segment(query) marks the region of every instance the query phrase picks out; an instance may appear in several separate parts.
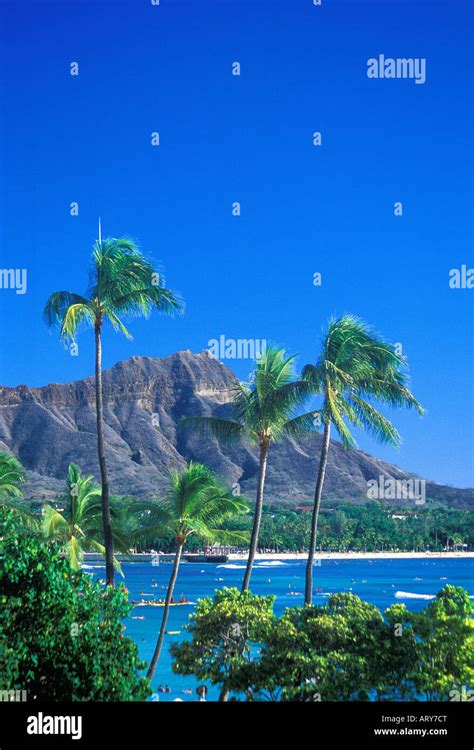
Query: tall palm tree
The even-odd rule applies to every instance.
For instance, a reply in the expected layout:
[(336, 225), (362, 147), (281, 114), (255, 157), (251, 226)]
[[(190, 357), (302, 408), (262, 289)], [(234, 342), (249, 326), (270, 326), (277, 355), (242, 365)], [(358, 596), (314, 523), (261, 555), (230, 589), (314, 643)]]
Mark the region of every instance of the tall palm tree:
[[(78, 571), (86, 551), (98, 552), (105, 556), (106, 550), (100, 541), (103, 527), (102, 520), (101, 487), (94, 482), (92, 476), (82, 476), (80, 468), (72, 462), (69, 466), (66, 482), (66, 492), (58, 498), (58, 502), (66, 507), (61, 511), (48, 504), (44, 505), (42, 529), (44, 536), (49, 539), (55, 539), (62, 543), (72, 569)], [(114, 547), (124, 552), (129, 550), (131, 543), (121, 531), (121, 520), (126, 517), (128, 508), (123, 507), (122, 502), (112, 496), (110, 504)], [(121, 573), (120, 563), (114, 557), (114, 566)]]
[(345, 448), (355, 447), (355, 441), (346, 423), (364, 428), (382, 443), (399, 446), (400, 437), (394, 425), (371, 404), (368, 399), (388, 404), (392, 407), (414, 408), (422, 415), (423, 409), (408, 388), (408, 378), (405, 371), (406, 359), (397, 353), (392, 345), (384, 341), (366, 324), (354, 316), (346, 315), (331, 321), (323, 341), (322, 352), (316, 364), (305, 365), (302, 378), (312, 384), (314, 392), (322, 395), (323, 403), (319, 412), (321, 423), (324, 427), (321, 453), (314, 498), (309, 552), (306, 570), (305, 604), (310, 605), (312, 601), (314, 559), (317, 536), (318, 519), (330, 445), (331, 427), (333, 424)]
[(237, 381), (230, 389), (231, 400), (230, 405), (231, 419), (208, 417), (190, 417), (182, 420), (183, 425), (189, 424), (202, 434), (211, 434), (224, 443), (228, 444), (245, 438), (250, 442), (258, 445), (259, 453), (259, 468), (257, 493), (252, 532), (246, 569), (242, 585), (242, 592), (248, 590), (258, 542), (262, 515), (266, 472), (270, 445), (285, 435), (297, 436), (303, 431), (311, 428), (311, 415), (294, 416), (295, 411), (308, 395), (311, 389), (306, 381), (295, 381), (295, 356), (288, 356), (283, 348), (269, 345), (257, 362), (248, 386)]
[(244, 499), (235, 497), (209, 469), (201, 464), (191, 462), (187, 468), (180, 473), (175, 470), (171, 470), (168, 494), (163, 501), (150, 501), (139, 506), (148, 513), (148, 520), (140, 532), (146, 534), (155, 527), (158, 531), (171, 531), (176, 540), (176, 553), (166, 595), (161, 626), (156, 646), (147, 674), (148, 679), (152, 679), (158, 663), (164, 639), (173, 594), (183, 550), (189, 538), (194, 535), (207, 542), (220, 541), (227, 543), (243, 542), (246, 533), (223, 531), (222, 524), (231, 517), (248, 512), (248, 504)]
[(49, 327), (58, 326), (62, 340), (74, 342), (79, 327), (93, 327), (95, 335), (95, 374), (98, 459), (101, 473), (103, 534), (106, 552), (106, 579), (108, 585), (114, 586), (113, 544), (110, 511), (110, 493), (104, 443), (104, 426), (102, 372), (102, 330), (104, 322), (108, 321), (116, 331), (122, 332), (128, 339), (132, 337), (122, 321), (123, 316), (148, 316), (153, 309), (169, 315), (182, 310), (182, 304), (177, 294), (166, 287), (164, 278), (131, 240), (110, 238), (94, 243), (89, 278), (89, 286), (85, 296), (68, 291), (55, 292), (49, 298), (44, 310), (44, 318)]

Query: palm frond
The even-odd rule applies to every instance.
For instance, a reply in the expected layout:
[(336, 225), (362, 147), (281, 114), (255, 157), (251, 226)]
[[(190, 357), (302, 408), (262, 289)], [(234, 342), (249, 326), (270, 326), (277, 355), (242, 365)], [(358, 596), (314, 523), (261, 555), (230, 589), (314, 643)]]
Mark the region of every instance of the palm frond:
[(343, 444), (347, 448), (354, 447), (356, 443), (352, 435), (347, 427), (341, 414), (330, 384), (327, 389), (328, 410), (331, 420), (335, 426)]
[(399, 446), (401, 442), (400, 436), (394, 425), (374, 407), (355, 393), (350, 393), (350, 400), (357, 415), (360, 421), (369, 433), (373, 435), (379, 442), (395, 446)]
[(289, 437), (297, 438), (303, 438), (308, 436), (308, 433), (315, 432), (320, 432), (324, 424), (324, 411), (320, 409), (304, 413), (286, 421), (281, 431)]
[(0, 452), (0, 502), (2, 498), (18, 498), (22, 496), (20, 485), (26, 481), (26, 472), (22, 465), (15, 456), (4, 452)]
[(114, 330), (122, 333), (127, 339), (132, 340), (133, 337), (114, 310), (107, 304), (103, 304), (103, 308), (104, 316), (108, 319), (112, 326)]
[(84, 557), (83, 552), (79, 543), (76, 537), (71, 536), (66, 543), (64, 547), (65, 552), (72, 570), (77, 571), (80, 569), (80, 565)]
[(74, 340), (78, 329), (82, 325), (93, 325), (95, 317), (95, 312), (93, 303), (83, 296), (69, 291), (59, 291), (50, 295), (43, 311), (43, 317), (46, 323), (49, 328), (58, 327), (60, 331), (61, 338), (66, 339)]
[(20, 498), (14, 497), (15, 498), (2, 496), (0, 499), (0, 506), (6, 508), (13, 513), (25, 529), (31, 532), (39, 532), (41, 529), (41, 517), (30, 509), (29, 505)]
[(70, 529), (70, 525), (66, 518), (58, 511), (53, 507), (46, 503), (43, 507), (42, 532), (46, 538), (67, 538)]
[(306, 401), (313, 393), (311, 385), (307, 381), (302, 380), (291, 382), (277, 388), (270, 393), (262, 406), (262, 417), (268, 421), (270, 427), (273, 427), (273, 432), (275, 432), (275, 428), (280, 428), (290, 419), (296, 408)]
[(330, 321), (323, 343), (321, 355), (315, 365), (307, 365), (303, 370), (302, 377), (314, 385), (315, 391), (321, 390), (326, 394), (323, 410), (328, 413), (338, 432), (344, 445), (348, 447), (355, 443), (345, 421), (365, 428), (380, 441), (396, 445), (401, 441), (396, 428), (367, 400), (372, 399), (396, 407), (414, 408), (422, 415), (423, 409), (409, 389), (406, 358), (398, 353), (393, 345), (383, 340), (371, 327), (353, 315), (344, 315)]
[(110, 238), (94, 246), (90, 279), (89, 294), (92, 299), (98, 299), (103, 307), (117, 316), (141, 316), (148, 317), (153, 309), (165, 314), (172, 315), (183, 311), (183, 303), (179, 294), (165, 287), (165, 279), (161, 270), (142, 254), (136, 242), (127, 238)]
[[(235, 496), (210, 469), (200, 463), (190, 462), (187, 468), (181, 471), (174, 470), (170, 471), (169, 486), (165, 502), (157, 504), (159, 524), (153, 527), (153, 519), (149, 522), (145, 521), (142, 527), (144, 536), (157, 528), (161, 534), (167, 531), (182, 539), (195, 535), (204, 540), (213, 541), (215, 529), (221, 529), (225, 521), (235, 516), (247, 513), (249, 509), (249, 503), (247, 499)], [(153, 515), (153, 506), (155, 502), (145, 501), (139, 508), (139, 513), (147, 512), (151, 503), (151, 515)]]

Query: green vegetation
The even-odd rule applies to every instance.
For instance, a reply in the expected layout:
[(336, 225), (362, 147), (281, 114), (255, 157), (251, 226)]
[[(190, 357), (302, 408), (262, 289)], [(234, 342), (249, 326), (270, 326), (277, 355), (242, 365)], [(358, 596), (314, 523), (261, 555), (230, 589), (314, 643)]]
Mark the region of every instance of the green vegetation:
[[(355, 443), (350, 427), (364, 428), (383, 443), (399, 444), (398, 430), (371, 402), (423, 410), (408, 388), (405, 359), (359, 320), (349, 315), (330, 322), (318, 361), (296, 376), (295, 358), (272, 344), (257, 362), (249, 384), (235, 383), (228, 408), (230, 418), (190, 417), (183, 424), (226, 443), (245, 439), (259, 448), (259, 471), (255, 511), (251, 519), (248, 502), (229, 490), (206, 466), (192, 462), (182, 472), (172, 470), (165, 498), (145, 500), (110, 496), (104, 440), (102, 368), (102, 329), (105, 321), (130, 338), (122, 319), (135, 314), (148, 316), (154, 308), (169, 315), (183, 308), (177, 295), (165, 287), (165, 280), (129, 239), (98, 240), (93, 251), (89, 288), (85, 296), (63, 291), (52, 294), (43, 312), (49, 326), (58, 326), (62, 340), (74, 343), (80, 326), (95, 328), (95, 385), (98, 455), (102, 486), (70, 463), (64, 494), (35, 514), (22, 500), (23, 468), (15, 457), (0, 452), (0, 669), (3, 690), (26, 689), (33, 698), (52, 700), (144, 700), (150, 693), (150, 682), (158, 666), (183, 550), (214, 542), (235, 546), (251, 544), (241, 590), (225, 589), (199, 602), (187, 628), (191, 639), (171, 646), (174, 670), (220, 686), (220, 700), (237, 699), (274, 701), (447, 699), (474, 682), (472, 604), (464, 590), (447, 585), (423, 611), (414, 613), (399, 603), (382, 612), (350, 593), (333, 594), (324, 606), (312, 606), (314, 559), (318, 542), (323, 550), (441, 550), (458, 545), (474, 545), (474, 512), (448, 510), (430, 502), (423, 509), (391, 508), (373, 500), (360, 505), (338, 502), (332, 508), (320, 507), (333, 426), (347, 449)], [(175, 553), (154, 654), (144, 679), (136, 645), (124, 635), (122, 621), (132, 610), (124, 586), (114, 587), (114, 549), (126, 552), (135, 547), (167, 549)], [(297, 439), (322, 427), (324, 435), (312, 511), (264, 507), (265, 481), (270, 445), (285, 436)], [(274, 596), (256, 596), (248, 590), (257, 549), (309, 552), (306, 571), (305, 606), (288, 609), (278, 620), (273, 613)], [(106, 590), (79, 569), (87, 550), (101, 552), (106, 560)], [(305, 413), (302, 407), (317, 396), (322, 407)]]
[(14, 456), (0, 451), (0, 501), (3, 502), (8, 499), (13, 498), (18, 498), (22, 496), (22, 491), (20, 486), (25, 480), (25, 471), (20, 462)]
[(146, 676), (151, 680), (156, 669), (162, 648), (171, 603), (183, 550), (189, 538), (195, 536), (207, 542), (220, 541), (224, 543), (241, 543), (247, 540), (244, 533), (223, 530), (224, 522), (234, 516), (248, 511), (248, 504), (242, 499), (234, 496), (212, 472), (201, 464), (191, 462), (188, 468), (180, 473), (175, 470), (171, 471), (168, 495), (163, 501), (145, 503), (143, 507), (148, 513), (147, 527), (151, 528), (154, 524), (160, 529), (168, 529), (174, 536), (176, 548), (175, 558), (168, 586), (160, 631), (154, 653)]
[(263, 505), (266, 471), (270, 445), (285, 435), (301, 435), (305, 431), (312, 428), (312, 421), (303, 416), (295, 417), (294, 412), (310, 393), (308, 384), (300, 380), (295, 380), (295, 357), (286, 355), (285, 350), (271, 345), (265, 351), (257, 362), (249, 386), (239, 382), (235, 383), (230, 406), (232, 419), (225, 419), (210, 417), (193, 417), (183, 420), (183, 425), (189, 425), (204, 435), (212, 435), (224, 443), (228, 444), (245, 438), (252, 444), (257, 444), (259, 449), (259, 469), (257, 495), (247, 564), (242, 585), (242, 591), (248, 590), (255, 556), (258, 545)]
[[(43, 507), (42, 531), (46, 538), (57, 540), (62, 544), (72, 569), (78, 570), (83, 559), (85, 551), (98, 552), (105, 556), (105, 548), (99, 540), (102, 536), (102, 519), (101, 488), (93, 482), (93, 476), (83, 477), (78, 466), (70, 463), (67, 477), (65, 494), (56, 501), (65, 506), (62, 512), (48, 504)], [(119, 530), (125, 526), (126, 510), (131, 506), (120, 499), (111, 497), (110, 506), (114, 547), (124, 552), (130, 550), (131, 540)], [(121, 573), (120, 563), (114, 559), (115, 568)]]
[(29, 700), (97, 700), (118, 701), (145, 700), (150, 693), (148, 681), (138, 673), (146, 665), (139, 660), (137, 645), (124, 635), (122, 622), (131, 610), (126, 589), (122, 586), (104, 589), (87, 574), (73, 571), (67, 559), (59, 556), (57, 547), (34, 536), (24, 535), (12, 510), (0, 509), (0, 523), (2, 530), (0, 542), (0, 673), (2, 677), (1, 690), (27, 690)]
[(315, 490), (308, 558), (306, 570), (305, 603), (311, 605), (313, 592), (313, 568), (317, 537), (318, 520), (330, 444), (330, 432), (333, 424), (345, 448), (354, 446), (355, 441), (346, 423), (365, 429), (381, 442), (396, 445), (400, 443), (400, 437), (394, 425), (369, 402), (387, 403), (392, 407), (416, 408), (422, 414), (422, 408), (408, 389), (408, 379), (404, 371), (406, 359), (395, 352), (395, 348), (374, 334), (368, 326), (353, 316), (346, 315), (330, 322), (323, 344), (321, 354), (316, 365), (307, 365), (303, 370), (303, 378), (311, 384), (315, 393), (323, 395), (323, 404), (318, 414), (324, 427), (324, 436)]
[(37, 520), (31, 511), (30, 507), (24, 501), (21, 486), (24, 482), (26, 478), (26, 473), (20, 462), (12, 455), (4, 452), (0, 452), (0, 509), (2, 506), (10, 509), (15, 512), (17, 518), (23, 525), (27, 529), (34, 530), (38, 525)]
[[(434, 551), (441, 552), (447, 548), (452, 549), (454, 543), (465, 543), (468, 549), (474, 549), (474, 511), (466, 511), (427, 506), (416, 508), (385, 508), (377, 501), (368, 501), (361, 505), (339, 502), (330, 502), (335, 507), (328, 509), (323, 506), (319, 517), (318, 548), (324, 551)], [(264, 506), (260, 536), (260, 550), (281, 552), (305, 552), (308, 548), (311, 526), (311, 513), (307, 510), (293, 510)], [(229, 528), (250, 528), (250, 520), (243, 518), (228, 523)]]
[[(391, 606), (386, 613), (388, 621), (394, 629), (401, 624), (403, 637), (412, 638), (417, 659), (414, 667), (401, 675), (402, 681), (396, 684), (409, 686), (412, 695), (421, 695), (430, 701), (439, 701), (449, 699), (452, 690), (462, 692), (463, 687), (474, 685), (474, 622), (472, 618), (472, 603), (467, 592), (463, 588), (446, 585), (422, 612), (416, 613), (399, 604)], [(387, 669), (391, 668), (388, 660)]]
[(106, 551), (106, 579), (108, 585), (114, 585), (114, 561), (113, 538), (109, 492), (109, 484), (105, 454), (102, 373), (102, 330), (104, 322), (108, 321), (115, 331), (119, 331), (130, 339), (130, 335), (121, 318), (133, 316), (149, 316), (153, 309), (169, 315), (182, 309), (182, 303), (174, 292), (166, 288), (164, 277), (140, 251), (134, 242), (125, 238), (116, 239), (110, 238), (103, 241), (99, 238), (94, 246), (89, 276), (90, 282), (86, 297), (69, 291), (57, 291), (49, 297), (44, 310), (44, 317), (48, 327), (59, 327), (61, 338), (66, 342), (75, 342), (76, 334), (81, 327), (93, 327), (95, 335), (95, 373), (98, 457), (101, 475), (101, 499), (104, 543)]
[(273, 598), (239, 594), (236, 589), (225, 589), (200, 602), (187, 627), (192, 640), (171, 646), (174, 670), (181, 674), (192, 674), (221, 687), (221, 699), (227, 699), (230, 692), (249, 700), (292, 701), (350, 701), (418, 699), (444, 700), (474, 681), (474, 632), (471, 619), (471, 603), (464, 589), (446, 586), (421, 613), (413, 613), (400, 603), (388, 608), (383, 616), (377, 608), (348, 593), (334, 594), (325, 606), (309, 606), (287, 609), (281, 618), (275, 619), (272, 614)]
[(199, 601), (187, 627), (192, 639), (179, 644), (173, 644), (170, 650), (174, 660), (173, 669), (177, 674), (194, 675), (200, 680), (207, 681), (220, 686), (220, 701), (227, 701), (231, 690), (239, 683), (240, 672), (244, 666), (252, 663), (256, 644), (264, 642), (269, 634), (274, 620), (273, 611), (274, 596), (257, 596), (248, 591), (240, 592), (236, 589), (225, 588), (216, 592), (214, 598), (206, 597)]

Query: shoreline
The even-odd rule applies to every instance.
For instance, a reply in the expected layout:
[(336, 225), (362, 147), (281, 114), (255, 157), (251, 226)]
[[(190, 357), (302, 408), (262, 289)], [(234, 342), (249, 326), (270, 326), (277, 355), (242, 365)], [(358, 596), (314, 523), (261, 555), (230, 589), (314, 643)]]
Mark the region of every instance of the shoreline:
[[(404, 559), (427, 558), (445, 559), (449, 558), (474, 559), (474, 552), (346, 552), (322, 552), (315, 554), (315, 559), (323, 560), (338, 559), (336, 560), (375, 559)], [(293, 560), (306, 560), (308, 555), (305, 553), (256, 553), (255, 560), (264, 560), (266, 559), (278, 561)], [(247, 560), (247, 554), (229, 554), (229, 560)]]
[[(315, 554), (315, 560), (337, 560), (390, 559), (474, 559), (474, 552), (464, 552), (323, 552)], [(174, 558), (174, 553), (132, 553), (127, 555), (118, 553), (116, 556), (119, 561), (126, 562), (151, 562), (158, 559), (163, 562), (172, 562)], [(308, 552), (292, 553), (257, 553), (255, 557), (257, 561), (267, 560), (284, 562), (293, 560), (306, 561)], [(232, 553), (228, 555), (229, 561), (242, 562), (247, 560), (248, 553)], [(99, 553), (85, 553), (84, 562), (103, 561), (103, 556)], [(182, 564), (186, 564), (185, 559)]]

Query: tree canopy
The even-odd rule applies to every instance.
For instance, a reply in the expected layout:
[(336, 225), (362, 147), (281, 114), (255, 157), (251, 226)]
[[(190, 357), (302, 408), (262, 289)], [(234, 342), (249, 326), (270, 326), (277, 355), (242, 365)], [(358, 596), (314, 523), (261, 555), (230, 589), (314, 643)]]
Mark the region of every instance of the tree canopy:
[(85, 572), (72, 570), (67, 559), (59, 555), (59, 549), (35, 536), (20, 534), (18, 522), (10, 510), (0, 509), (1, 538), (0, 543), (0, 669), (3, 690), (27, 690), (28, 699), (49, 700), (97, 700), (118, 701), (145, 700), (150, 693), (149, 682), (139, 673), (146, 665), (139, 659), (137, 645), (124, 634), (123, 621), (131, 611), (126, 589), (122, 586), (104, 589)]

